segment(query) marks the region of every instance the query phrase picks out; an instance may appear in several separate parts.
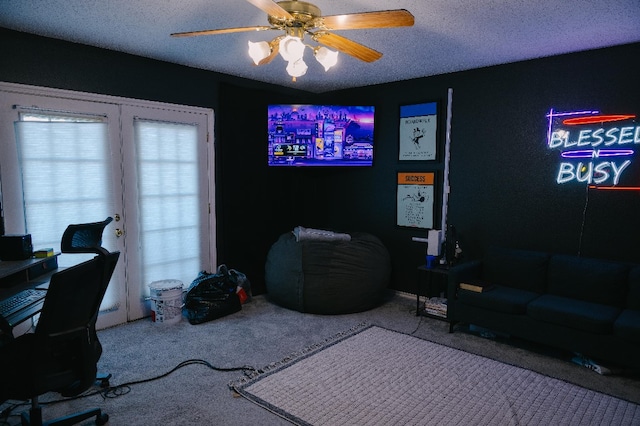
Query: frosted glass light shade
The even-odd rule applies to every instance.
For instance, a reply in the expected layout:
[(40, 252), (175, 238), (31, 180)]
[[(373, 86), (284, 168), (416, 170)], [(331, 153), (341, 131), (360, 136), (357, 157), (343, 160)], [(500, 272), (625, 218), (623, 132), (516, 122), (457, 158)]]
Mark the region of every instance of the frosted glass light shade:
[(271, 49), (268, 42), (264, 41), (259, 42), (255, 43), (250, 41), (248, 43), (249, 49), (248, 51), (249, 55), (255, 64), (257, 65), (271, 53)]
[(314, 53), (317, 61), (324, 67), (325, 71), (328, 71), (332, 66), (336, 65), (338, 56), (338, 51), (333, 51), (323, 46), (316, 49)]
[(288, 35), (282, 39), (279, 44), (279, 52), (282, 57), (285, 61), (292, 62), (298, 61), (303, 57), (305, 46), (300, 38)]
[(306, 73), (308, 68), (305, 62), (301, 59), (295, 61), (289, 61), (286, 70), (289, 75), (295, 78), (302, 76)]

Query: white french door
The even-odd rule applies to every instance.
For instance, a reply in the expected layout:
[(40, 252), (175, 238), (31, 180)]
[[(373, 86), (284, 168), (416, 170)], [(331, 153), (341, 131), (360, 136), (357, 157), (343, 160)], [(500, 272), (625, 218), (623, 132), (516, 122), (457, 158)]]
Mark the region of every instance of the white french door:
[[(58, 250), (61, 235), (68, 224), (99, 221), (110, 215), (116, 219), (105, 231), (102, 244), (108, 249), (121, 251), (121, 257), (101, 308), (97, 327), (107, 327), (149, 315), (148, 284), (160, 279), (178, 279), (188, 284), (199, 271), (215, 265), (215, 230), (213, 216), (209, 213), (213, 192), (212, 176), (213, 154), (207, 139), (212, 124), (212, 111), (202, 109), (8, 84), (0, 84), (0, 181), (6, 233), (31, 233), (35, 248), (53, 247)], [(84, 255), (66, 254), (59, 257), (60, 266), (68, 266), (82, 261)]]
[[(19, 92), (7, 91), (2, 93), (0, 108), (0, 129), (2, 140), (0, 160), (0, 181), (2, 185), (2, 201), (6, 233), (31, 233), (34, 249), (52, 247), (59, 253), (61, 236), (68, 224), (100, 221), (124, 211), (119, 179), (122, 172), (118, 143), (119, 123), (119, 109), (117, 105)], [(120, 259), (101, 307), (100, 324), (106, 326), (122, 323), (127, 320), (125, 268)], [(103, 236), (103, 245), (111, 251), (118, 250), (124, 253), (124, 249), (110, 225)], [(92, 255), (64, 254), (58, 257), (59, 267), (66, 267), (85, 260)], [(100, 128), (88, 130), (86, 126)]]
[(207, 236), (213, 235), (214, 227), (210, 212), (210, 196), (202, 196), (210, 193), (208, 144), (207, 139), (207, 119), (205, 115), (166, 109), (146, 108), (123, 106), (121, 115), (123, 123), (123, 150), (124, 180), (127, 184), (125, 192), (125, 203), (128, 215), (134, 217), (136, 221), (127, 221), (127, 229), (124, 238), (130, 265), (128, 281), (136, 284), (128, 286), (129, 319), (137, 319), (149, 314), (149, 303), (145, 301), (149, 293), (148, 286), (151, 282), (166, 279), (178, 279), (188, 286), (201, 269), (211, 270), (214, 265), (212, 239)]

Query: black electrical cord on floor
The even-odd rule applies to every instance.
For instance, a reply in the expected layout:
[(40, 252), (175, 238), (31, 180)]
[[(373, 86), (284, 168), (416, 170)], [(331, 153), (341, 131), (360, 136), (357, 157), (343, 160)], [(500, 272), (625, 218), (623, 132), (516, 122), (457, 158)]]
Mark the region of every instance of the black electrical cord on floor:
[(98, 391), (96, 391), (86, 395), (82, 395), (82, 397), (100, 394), (105, 398), (114, 398), (125, 394), (129, 392), (131, 386), (149, 382), (164, 378), (181, 368), (190, 365), (198, 364), (203, 365), (213, 370), (222, 372), (241, 371), (253, 371), (257, 370), (253, 367), (249, 366), (222, 368), (224, 367), (215, 367), (208, 362), (200, 359), (191, 359), (182, 362), (166, 373), (151, 378), (128, 382), (115, 386), (111, 386), (105, 389)]
[[(39, 405), (45, 406), (79, 399), (97, 395), (101, 395), (103, 399), (112, 398), (124, 395), (130, 392), (132, 386), (139, 384), (146, 383), (164, 378), (168, 376), (183, 367), (196, 364), (203, 365), (215, 371), (225, 372), (240, 371), (244, 371), (245, 375), (256, 370), (256, 368), (250, 366), (232, 367), (217, 367), (204, 360), (198, 359), (189, 359), (178, 364), (178, 365), (167, 372), (154, 377), (128, 382), (115, 386), (111, 386), (98, 390), (83, 393), (76, 396), (45, 402), (39, 402)], [(5, 409), (0, 415), (0, 422), (8, 424), (6, 419), (10, 416), (12, 411), (19, 407), (31, 405), (27, 402), (14, 405)]]
[[(425, 315), (420, 314), (420, 318), (416, 327), (413, 332), (410, 333), (410, 335), (412, 335), (416, 333), (420, 327), (422, 323), (424, 316)], [(411, 312), (415, 312), (414, 310)]]

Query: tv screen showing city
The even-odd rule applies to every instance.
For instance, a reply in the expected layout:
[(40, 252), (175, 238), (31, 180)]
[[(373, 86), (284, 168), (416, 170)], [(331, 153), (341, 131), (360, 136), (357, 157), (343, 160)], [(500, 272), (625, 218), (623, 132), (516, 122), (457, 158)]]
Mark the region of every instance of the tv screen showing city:
[(276, 166), (372, 166), (374, 154), (374, 106), (306, 105), (269, 105), (268, 110), (268, 165)]

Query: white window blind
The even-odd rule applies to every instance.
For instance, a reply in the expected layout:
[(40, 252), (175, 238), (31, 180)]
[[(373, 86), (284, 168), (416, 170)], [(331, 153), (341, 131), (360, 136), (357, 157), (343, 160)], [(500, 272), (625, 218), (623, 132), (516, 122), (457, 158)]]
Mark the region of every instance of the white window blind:
[[(59, 253), (62, 234), (69, 224), (101, 221), (112, 214), (112, 181), (110, 171), (110, 152), (107, 137), (107, 124), (99, 122), (34, 122), (18, 121), (15, 126), (22, 182), (25, 217), (25, 229), (31, 234), (34, 249), (52, 248)], [(71, 266), (92, 257), (91, 253), (59, 256), (59, 266)], [(109, 309), (113, 303), (111, 291), (107, 291), (102, 305), (103, 309)], [(110, 233), (103, 238), (103, 245), (108, 248), (115, 244), (109, 244)]]
[(198, 168), (197, 125), (161, 122), (136, 119), (134, 123), (138, 193), (142, 271), (144, 283), (170, 278), (177, 279), (187, 284), (195, 277), (194, 272), (200, 269), (200, 233)]
[[(111, 214), (110, 203), (112, 196), (111, 176), (109, 170), (110, 159), (106, 123), (17, 122), (15, 123), (23, 187), (26, 229), (32, 236), (34, 248), (52, 247), (59, 252), (61, 236), (68, 224), (74, 223), (93, 222), (103, 220)], [(72, 264), (77, 263), (77, 258), (73, 258)]]

